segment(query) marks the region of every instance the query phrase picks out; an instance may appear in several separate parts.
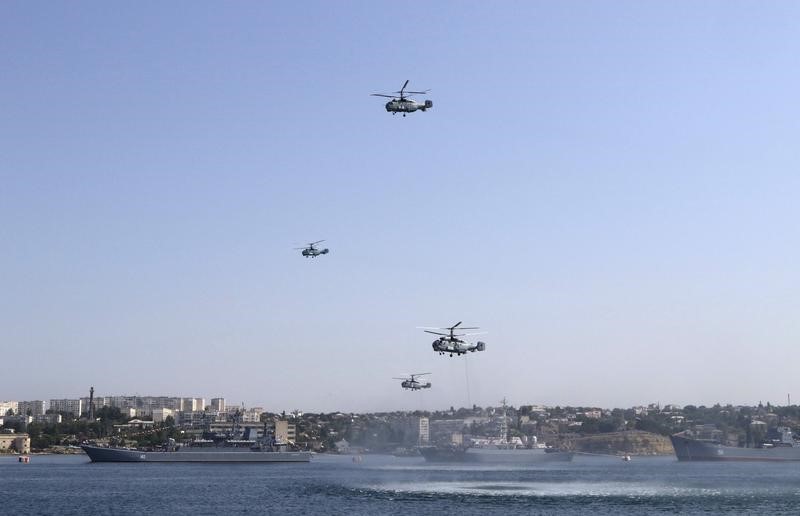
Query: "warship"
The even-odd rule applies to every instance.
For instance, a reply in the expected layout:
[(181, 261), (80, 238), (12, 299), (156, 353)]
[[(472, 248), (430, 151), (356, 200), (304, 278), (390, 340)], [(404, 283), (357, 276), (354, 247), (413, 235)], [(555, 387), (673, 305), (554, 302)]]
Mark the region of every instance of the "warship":
[(194, 440), (184, 444), (178, 444), (174, 439), (170, 439), (162, 446), (152, 449), (142, 449), (119, 447), (104, 447), (86, 443), (81, 446), (92, 462), (194, 462), (209, 463), (214, 462), (235, 463), (310, 462), (311, 452), (289, 451), (289, 445), (271, 438), (254, 436), (251, 428), (243, 434), (235, 438), (228, 437)]
[(678, 461), (766, 461), (777, 462), (800, 461), (800, 446), (795, 443), (791, 431), (788, 427), (780, 427), (778, 430), (780, 437), (774, 440), (762, 443), (755, 447), (741, 447), (724, 445), (718, 439), (702, 439), (694, 437), (685, 432), (672, 435), (670, 437)]
[(491, 464), (529, 464), (543, 462), (571, 461), (574, 453), (567, 451), (562, 451), (539, 442), (535, 436), (531, 438), (531, 442), (527, 445), (518, 437), (508, 438), (508, 431), (505, 400), (503, 400), (503, 412), (497, 419), (499, 426), (499, 435), (495, 437), (477, 438), (468, 439), (468, 444), (451, 444), (447, 446), (419, 446), (419, 452), (427, 462), (440, 463), (457, 462)]
[(529, 448), (507, 443), (482, 444), (472, 443), (467, 446), (458, 446), (454, 445), (445, 447), (434, 446), (420, 447), (419, 451), (427, 462), (440, 463), (450, 463), (454, 462), (490, 464), (529, 464), (543, 462), (571, 461), (574, 453), (543, 446)]

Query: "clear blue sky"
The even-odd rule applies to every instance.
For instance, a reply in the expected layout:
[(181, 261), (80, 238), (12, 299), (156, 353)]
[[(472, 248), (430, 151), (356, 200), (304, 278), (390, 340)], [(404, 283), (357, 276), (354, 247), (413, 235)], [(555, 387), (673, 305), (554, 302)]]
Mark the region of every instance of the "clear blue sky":
[[(272, 410), (384, 410), (515, 403), (627, 406), (642, 403), (780, 402), (798, 389), (800, 162), (800, 4), (792, 2), (371, 2), (4, 2), (0, 9), (0, 142), (0, 341), (3, 349), (0, 400), (83, 396), (93, 384), (99, 394), (219, 395)], [(436, 355), (418, 325), (448, 325), (460, 320), (486, 328), (487, 352), (458, 360)], [(412, 89), (432, 89), (433, 111), (393, 118), (370, 93), (395, 91), (409, 78)], [(434, 388), (424, 394), (404, 392), (391, 376), (430, 370)], [(294, 243), (325, 238), (332, 253), (314, 261), (298, 256)]]

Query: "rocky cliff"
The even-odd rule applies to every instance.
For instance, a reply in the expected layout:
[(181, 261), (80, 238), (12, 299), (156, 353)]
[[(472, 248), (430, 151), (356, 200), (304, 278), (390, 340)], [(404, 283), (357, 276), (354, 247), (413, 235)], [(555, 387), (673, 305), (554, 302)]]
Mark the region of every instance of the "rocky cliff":
[(617, 455), (627, 454), (632, 455), (670, 455), (674, 453), (671, 443), (668, 437), (657, 434), (641, 431), (633, 430), (629, 431), (598, 434), (571, 439), (562, 443), (562, 448), (578, 452), (598, 454)]

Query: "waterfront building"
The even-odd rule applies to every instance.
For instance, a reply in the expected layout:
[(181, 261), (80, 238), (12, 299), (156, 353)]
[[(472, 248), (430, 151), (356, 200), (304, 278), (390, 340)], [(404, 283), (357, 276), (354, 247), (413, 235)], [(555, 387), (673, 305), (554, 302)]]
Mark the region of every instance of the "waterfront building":
[(24, 433), (0, 433), (0, 452), (15, 452), (23, 454), (30, 453), (30, 438), (28, 434)]
[(275, 436), (276, 440), (286, 442), (295, 442), (296, 438), (296, 427), (295, 425), (283, 420), (275, 421)]
[(51, 399), (49, 403), (49, 410), (57, 413), (70, 414), (74, 417), (81, 417), (83, 405), (81, 399)]
[(427, 445), (430, 441), (430, 436), (429, 419), (426, 417), (420, 417), (418, 423), (418, 445)]

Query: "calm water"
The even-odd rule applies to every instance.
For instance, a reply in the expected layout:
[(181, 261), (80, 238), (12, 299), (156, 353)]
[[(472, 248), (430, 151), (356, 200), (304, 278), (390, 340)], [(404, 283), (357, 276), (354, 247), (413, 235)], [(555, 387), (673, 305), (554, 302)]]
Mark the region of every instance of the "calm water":
[(534, 468), (427, 465), (420, 459), (366, 456), (360, 465), (353, 464), (349, 457), (317, 456), (312, 463), (292, 465), (128, 464), (90, 464), (85, 456), (34, 456), (30, 465), (18, 464), (12, 457), (0, 457), (0, 478), (2, 490), (0, 513), (12, 515), (171, 514), (181, 515), (224, 514), (392, 514), (417, 515), (442, 514), (474, 515), (519, 513), (534, 514), (584, 514), (603, 515), (668, 513), (695, 514), (734, 513), (800, 514), (800, 464), (749, 464), (679, 463), (673, 458), (636, 458), (627, 464), (616, 458), (578, 457), (572, 463), (544, 465)]

